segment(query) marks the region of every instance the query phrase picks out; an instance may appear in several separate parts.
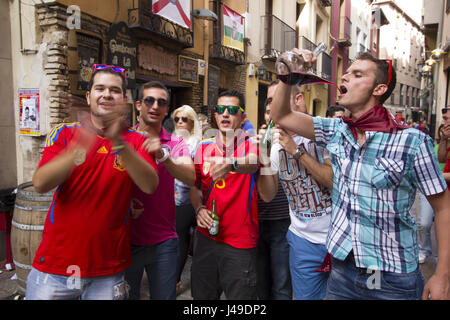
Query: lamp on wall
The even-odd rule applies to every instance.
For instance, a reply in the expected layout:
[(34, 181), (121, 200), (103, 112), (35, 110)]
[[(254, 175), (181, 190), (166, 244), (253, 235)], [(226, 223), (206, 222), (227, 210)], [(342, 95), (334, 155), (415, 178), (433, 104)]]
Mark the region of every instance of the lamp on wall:
[(432, 51), (432, 56), (433, 56), (437, 59), (439, 59), (441, 55), (445, 53), (445, 51), (439, 48), (437, 48)]
[(430, 58), (424, 62), (429, 66), (431, 66), (435, 64), (436, 62), (437, 61), (432, 58)]
[(206, 9), (195, 9), (191, 11), (191, 15), (195, 18), (201, 19), (203, 20), (214, 21), (214, 23), (218, 19), (216, 14), (210, 10)]
[(262, 64), (258, 67), (257, 71), (257, 75), (259, 79), (263, 79), (267, 70), (265, 66), (263, 65), (265, 64)]

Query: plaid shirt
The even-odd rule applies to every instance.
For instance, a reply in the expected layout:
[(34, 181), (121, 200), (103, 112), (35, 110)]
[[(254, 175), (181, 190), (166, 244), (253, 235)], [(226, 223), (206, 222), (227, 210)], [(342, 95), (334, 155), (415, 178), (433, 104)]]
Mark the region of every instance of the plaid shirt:
[(392, 133), (366, 131), (366, 141), (362, 147), (355, 141), (349, 128), (341, 119), (329, 119), (314, 117), (314, 123), (316, 142), (329, 150), (333, 171), (332, 216), (326, 244), (328, 250), (336, 259), (344, 260), (352, 249), (357, 267), (401, 273), (414, 271), (417, 267), (418, 253), (416, 234), (417, 230), (415, 221), (409, 212), (416, 194), (416, 189), (426, 195), (438, 194), (445, 191), (446, 185), (435, 154), (432, 139), (417, 129), (407, 129)]

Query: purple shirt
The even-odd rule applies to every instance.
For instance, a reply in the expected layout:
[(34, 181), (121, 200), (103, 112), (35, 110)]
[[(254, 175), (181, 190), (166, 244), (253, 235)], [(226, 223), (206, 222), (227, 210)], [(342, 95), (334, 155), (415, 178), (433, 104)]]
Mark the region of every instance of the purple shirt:
[[(131, 244), (137, 246), (157, 244), (171, 238), (177, 238), (175, 223), (176, 219), (176, 212), (174, 196), (174, 178), (168, 171), (162, 163), (157, 163), (158, 169), (159, 182), (156, 192), (150, 195), (143, 192), (136, 186), (134, 186), (132, 199), (131, 210), (144, 210), (142, 214), (136, 219), (131, 219)], [(171, 134), (162, 127), (160, 136), (161, 146), (169, 149), (172, 159), (182, 156), (190, 156), (188, 146), (182, 141), (184, 140)]]

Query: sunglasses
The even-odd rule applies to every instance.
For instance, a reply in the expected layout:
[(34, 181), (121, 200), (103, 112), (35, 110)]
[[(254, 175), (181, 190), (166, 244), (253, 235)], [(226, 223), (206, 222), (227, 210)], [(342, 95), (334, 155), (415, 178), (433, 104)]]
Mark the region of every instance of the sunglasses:
[(380, 60), (387, 62), (385, 63), (389, 63), (388, 79), (388, 83), (386, 84), (388, 87), (391, 81), (392, 73), (392, 59), (382, 59)]
[(144, 104), (148, 107), (152, 107), (156, 101), (159, 107), (164, 107), (168, 106), (168, 101), (165, 99), (159, 98), (161, 99), (155, 99), (154, 97), (148, 96), (142, 100)]
[(216, 113), (221, 114), (223, 114), (227, 108), (229, 114), (232, 115), (236, 114), (239, 110), (242, 112), (246, 111), (241, 107), (239, 106), (231, 106), (217, 105), (215, 108)]
[(125, 69), (117, 66), (102, 64), (94, 64), (92, 68), (92, 73), (90, 74), (93, 74), (94, 70), (105, 70), (109, 68), (110, 69), (118, 73), (124, 73), (125, 71)]
[(184, 123), (187, 123), (189, 119), (188, 117), (180, 117), (182, 118), (178, 117), (174, 117), (174, 120), (176, 123), (179, 122), (180, 118)]
[(449, 109), (450, 111), (450, 108), (444, 108), (442, 109), (441, 110), (442, 114), (446, 114)]

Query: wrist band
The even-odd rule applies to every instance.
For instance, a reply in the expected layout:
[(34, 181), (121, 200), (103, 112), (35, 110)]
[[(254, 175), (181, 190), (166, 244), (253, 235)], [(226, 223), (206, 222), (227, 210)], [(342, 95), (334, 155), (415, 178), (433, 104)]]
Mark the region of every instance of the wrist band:
[(118, 154), (125, 148), (125, 144), (121, 143), (123, 144), (112, 146), (111, 148), (112, 152), (114, 155)]
[(207, 209), (205, 208), (207, 207), (203, 205), (201, 206), (195, 210), (196, 217), (198, 215), (199, 211), (203, 208)]

